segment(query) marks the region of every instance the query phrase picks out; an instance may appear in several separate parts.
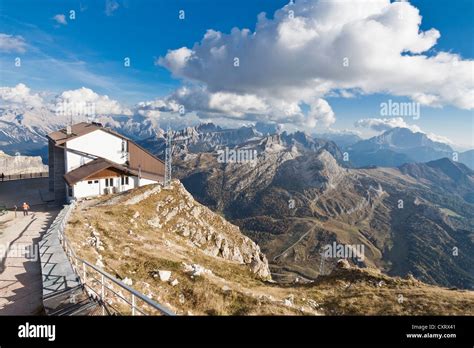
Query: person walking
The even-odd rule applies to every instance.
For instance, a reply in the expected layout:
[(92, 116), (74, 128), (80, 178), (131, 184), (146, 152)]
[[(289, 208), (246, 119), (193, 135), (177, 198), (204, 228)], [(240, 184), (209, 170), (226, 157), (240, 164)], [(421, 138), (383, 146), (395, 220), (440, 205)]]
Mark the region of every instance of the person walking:
[(1, 176), (1, 180), (3, 183), (5, 176), (3, 172), (2, 171)]
[(23, 208), (23, 215), (26, 216), (28, 215), (28, 211), (30, 207), (25, 201), (22, 206)]

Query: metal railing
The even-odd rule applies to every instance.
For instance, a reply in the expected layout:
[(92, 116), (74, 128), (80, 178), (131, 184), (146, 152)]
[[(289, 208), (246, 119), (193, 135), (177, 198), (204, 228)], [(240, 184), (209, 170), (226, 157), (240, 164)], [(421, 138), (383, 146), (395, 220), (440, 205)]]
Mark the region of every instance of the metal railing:
[(18, 174), (4, 175), (3, 179), (0, 175), (0, 182), (3, 181), (21, 180), (24, 179), (43, 178), (49, 177), (49, 172), (38, 172), (34, 173), (22, 173)]
[[(75, 253), (70, 243), (65, 235), (65, 227), (72, 211), (75, 206), (75, 201), (65, 207), (65, 212), (59, 225), (58, 230), (59, 239), (69, 261), (76, 275), (88, 292), (89, 296), (93, 297), (101, 306), (103, 315), (114, 313), (119, 314), (144, 315), (156, 314), (171, 315), (175, 315), (172, 311), (154, 301), (145, 295), (130, 287), (98, 267), (78, 257)], [(129, 308), (129, 312), (118, 306), (112, 305), (113, 301), (110, 296), (118, 298), (123, 307)], [(124, 291), (129, 294), (128, 298), (123, 295), (120, 291)], [(119, 290), (113, 287), (116, 286)]]

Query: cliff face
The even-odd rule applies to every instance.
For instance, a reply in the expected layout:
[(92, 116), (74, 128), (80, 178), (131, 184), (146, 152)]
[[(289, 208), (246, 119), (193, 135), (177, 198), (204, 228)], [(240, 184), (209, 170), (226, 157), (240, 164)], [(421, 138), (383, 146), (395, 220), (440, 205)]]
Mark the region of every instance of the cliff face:
[(228, 222), (224, 218), (197, 202), (178, 180), (174, 180), (169, 188), (163, 188), (160, 184), (129, 192), (124, 195), (115, 196), (100, 204), (101, 208), (114, 206), (114, 209), (124, 209), (133, 211), (133, 215), (125, 227), (130, 231), (135, 231), (138, 227), (142, 232), (143, 236), (150, 234), (160, 234), (170, 241), (176, 237), (187, 245), (200, 250), (205, 254), (217, 259), (223, 259), (249, 268), (256, 278), (267, 281), (271, 278), (267, 260), (257, 244), (241, 233), (238, 227)]
[[(196, 202), (179, 181), (173, 181), (171, 189), (155, 190), (154, 195), (160, 194), (160, 199), (154, 202), (155, 207), (152, 218), (147, 220), (147, 224), (158, 231), (164, 230), (181, 235), (187, 239), (195, 246), (211, 256), (247, 265), (256, 276), (262, 279), (270, 279), (270, 274), (267, 259), (261, 252), (259, 246), (247, 237), (241, 234), (238, 227), (230, 223), (204, 206)], [(150, 200), (155, 199), (151, 195)]]
[(42, 172), (48, 172), (48, 165), (43, 164), (40, 156), (11, 156), (6, 154), (2, 151), (0, 151), (0, 172), (4, 173), (4, 175), (9, 175), (24, 174)]

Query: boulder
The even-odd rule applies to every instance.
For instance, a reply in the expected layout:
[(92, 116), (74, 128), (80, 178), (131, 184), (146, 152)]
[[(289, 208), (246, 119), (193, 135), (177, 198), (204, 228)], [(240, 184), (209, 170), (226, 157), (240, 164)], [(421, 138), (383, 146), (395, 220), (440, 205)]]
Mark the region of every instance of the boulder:
[(122, 280), (122, 281), (125, 285), (132, 286), (133, 283), (132, 279), (131, 279), (127, 277)]
[(340, 269), (347, 269), (351, 268), (351, 267), (349, 263), (346, 259), (339, 259), (337, 262), (337, 268)]
[(161, 270), (159, 270), (158, 273), (161, 281), (166, 282), (170, 280), (171, 275), (171, 271)]

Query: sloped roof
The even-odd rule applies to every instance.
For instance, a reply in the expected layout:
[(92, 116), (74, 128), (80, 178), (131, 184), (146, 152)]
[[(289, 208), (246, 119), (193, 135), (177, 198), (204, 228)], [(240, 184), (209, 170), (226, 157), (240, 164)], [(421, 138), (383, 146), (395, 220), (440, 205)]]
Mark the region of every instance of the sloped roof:
[(121, 134), (103, 126), (99, 123), (93, 123), (81, 122), (71, 126), (71, 134), (67, 136), (67, 132), (66, 128), (53, 132), (47, 135), (47, 138), (53, 141), (55, 145), (62, 145), (68, 141), (81, 136), (92, 132), (96, 130), (101, 130), (109, 133), (119, 137), (133, 143), (144, 152), (145, 152), (152, 156), (159, 161), (163, 163), (163, 161), (141, 146), (135, 142)]
[(46, 136), (53, 141), (57, 145), (61, 145), (70, 140), (81, 136), (87, 134), (96, 130), (102, 130), (109, 133), (117, 136), (123, 139), (130, 140), (126, 137), (110, 129), (104, 127), (98, 123), (93, 123), (81, 122), (71, 126), (71, 134), (67, 136), (67, 132), (66, 128), (51, 133)]
[(112, 168), (120, 171), (125, 174), (138, 176), (138, 173), (123, 166), (107, 160), (103, 158), (98, 158), (84, 165), (71, 171), (64, 175), (64, 179), (70, 186), (95, 174), (100, 172), (105, 169)]

